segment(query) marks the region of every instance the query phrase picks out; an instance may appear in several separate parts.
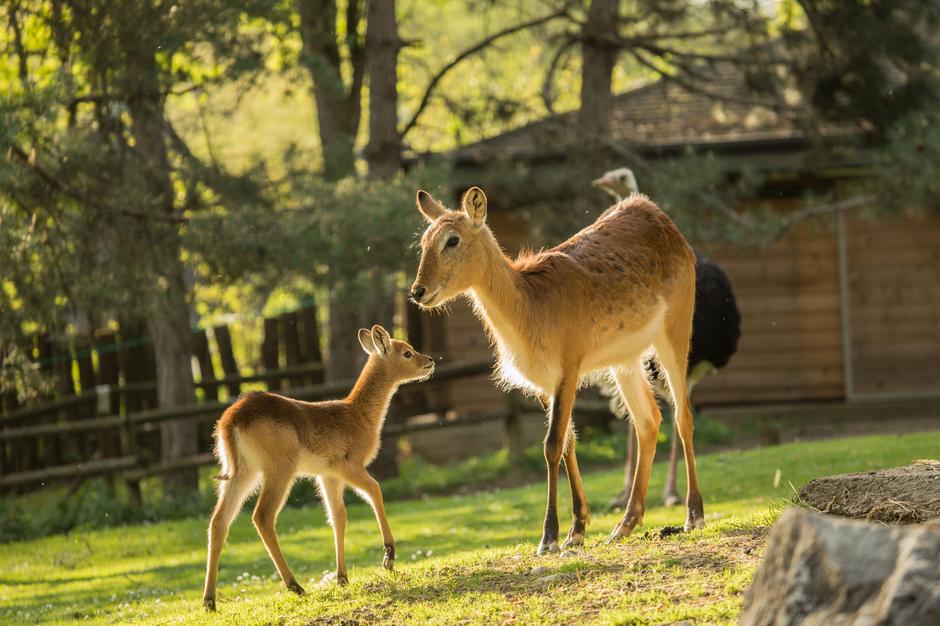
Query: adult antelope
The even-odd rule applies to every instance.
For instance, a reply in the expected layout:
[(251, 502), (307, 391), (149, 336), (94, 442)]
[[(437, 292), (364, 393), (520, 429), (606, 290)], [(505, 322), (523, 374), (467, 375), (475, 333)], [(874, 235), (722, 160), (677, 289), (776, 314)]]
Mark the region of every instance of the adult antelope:
[(557, 483), (560, 458), (564, 458), (572, 495), (573, 521), (562, 548), (582, 545), (589, 512), (577, 464), (571, 415), (577, 389), (585, 377), (598, 372), (612, 376), (636, 426), (639, 453), (636, 473), (628, 506), (607, 542), (629, 535), (643, 519), (647, 488), (661, 417), (644, 370), (644, 357), (654, 350), (670, 387), (686, 461), (688, 484), (686, 529), (704, 527), (703, 502), (698, 488), (692, 440), (693, 426), (685, 378), (695, 294), (694, 253), (667, 215), (643, 195), (635, 194), (608, 209), (597, 221), (554, 249), (507, 258), (485, 222), (488, 202), (482, 190), (473, 186), (462, 197), (460, 211), (450, 211), (422, 190), (417, 193), (418, 209), (430, 223), (421, 239), (421, 260), (410, 297), (423, 308), (436, 308), (461, 294), (467, 294), (495, 346), (498, 355), (497, 378), (504, 386), (520, 388), (543, 399), (550, 416), (543, 449), (547, 467), (547, 506), (539, 554), (558, 551)]
[(268, 392), (253, 392), (242, 397), (224, 412), (216, 427), (216, 454), (222, 466), (222, 473), (219, 477), (219, 497), (208, 528), (208, 553), (203, 603), (206, 609), (215, 610), (219, 559), (231, 523), (245, 499), (260, 484), (260, 491), (252, 518), (255, 526), (287, 589), (299, 594), (304, 593), (281, 552), (275, 529), (276, 520), (296, 476), (315, 476), (333, 528), (337, 566), (337, 582), (342, 585), (348, 582), (344, 553), (346, 514), (343, 493), (346, 485), (351, 486), (372, 505), (384, 542), (383, 566), (392, 571), (395, 557), (395, 545), (385, 513), (380, 485), (365, 469), (378, 453), (382, 426), (392, 397), (400, 385), (406, 382), (427, 379), (435, 369), (431, 357), (418, 353), (406, 342), (392, 339), (383, 327), (376, 325), (371, 330), (361, 329), (357, 338), (369, 357), (354, 387), (345, 399), (314, 403), (295, 400)]

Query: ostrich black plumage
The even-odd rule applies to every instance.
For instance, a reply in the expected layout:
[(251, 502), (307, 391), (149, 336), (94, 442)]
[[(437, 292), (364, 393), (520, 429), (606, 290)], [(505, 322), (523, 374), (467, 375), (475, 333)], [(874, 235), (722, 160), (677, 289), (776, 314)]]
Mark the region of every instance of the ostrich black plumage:
[[(725, 272), (716, 264), (696, 253), (696, 300), (693, 319), (693, 331), (689, 357), (687, 385), (690, 392), (699, 381), (707, 375), (725, 366), (736, 352), (740, 333), (740, 316), (731, 283)], [(621, 167), (592, 182), (594, 186), (602, 189), (619, 199), (638, 191), (635, 178), (631, 170)], [(636, 442), (631, 423), (628, 421), (628, 452), (623, 490), (607, 505), (612, 508), (625, 506), (630, 494), (635, 468)], [(676, 473), (678, 458), (678, 439), (673, 425), (671, 453), (664, 495), (664, 504), (671, 505), (681, 502), (676, 490)], [(655, 367), (655, 362), (650, 362), (651, 376), (658, 396), (665, 398), (670, 397)]]

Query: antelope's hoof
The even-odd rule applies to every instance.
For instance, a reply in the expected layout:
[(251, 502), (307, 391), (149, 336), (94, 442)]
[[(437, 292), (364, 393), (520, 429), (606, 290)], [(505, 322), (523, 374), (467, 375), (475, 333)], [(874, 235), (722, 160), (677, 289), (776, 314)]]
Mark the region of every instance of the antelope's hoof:
[(545, 554), (556, 553), (560, 553), (561, 550), (557, 541), (553, 541), (547, 544), (543, 542), (539, 545), (537, 552), (537, 556), (541, 556)]
[(623, 519), (613, 530), (604, 543), (609, 545), (629, 536), (637, 524), (634, 522), (629, 522)]
[(664, 501), (663, 499), (664, 506), (674, 506), (682, 503), (682, 501), (678, 494), (674, 493), (668, 493), (664, 495)]
[(394, 571), (395, 549), (394, 545), (390, 544), (385, 544), (384, 549), (383, 566), (386, 570), (390, 571)]
[(203, 602), (203, 606), (204, 610), (211, 612), (216, 612), (216, 600), (213, 596), (212, 598), (204, 598)]
[(568, 536), (561, 546), (561, 549), (564, 550), (582, 547), (584, 543), (584, 537), (583, 533), (578, 533), (570, 532)]
[(689, 532), (693, 530), (699, 530), (705, 527), (704, 515), (690, 515), (687, 519), (685, 523), (684, 528), (685, 532)]
[(337, 575), (336, 579), (338, 586), (346, 586), (349, 584), (349, 580), (347, 574), (343, 573)]
[(293, 581), (287, 585), (287, 589), (292, 592), (298, 595), (303, 595), (307, 592), (295, 581)]

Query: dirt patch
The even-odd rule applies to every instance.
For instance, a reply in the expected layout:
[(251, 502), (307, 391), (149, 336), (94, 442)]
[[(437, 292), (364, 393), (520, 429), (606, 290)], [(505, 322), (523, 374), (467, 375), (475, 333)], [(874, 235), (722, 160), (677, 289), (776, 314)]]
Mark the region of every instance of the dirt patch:
[(799, 496), (802, 502), (821, 512), (857, 519), (864, 519), (886, 523), (899, 524), (921, 523), (940, 517), (940, 461), (916, 461), (910, 466), (820, 478), (812, 481), (800, 490)]

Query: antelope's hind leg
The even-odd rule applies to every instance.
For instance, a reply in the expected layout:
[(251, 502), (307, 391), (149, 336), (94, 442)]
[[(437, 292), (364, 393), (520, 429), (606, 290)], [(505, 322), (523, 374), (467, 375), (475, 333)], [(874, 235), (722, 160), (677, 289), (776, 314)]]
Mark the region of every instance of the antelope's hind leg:
[(637, 441), (637, 462), (630, 497), (622, 519), (613, 530), (608, 539), (608, 543), (627, 536), (642, 522), (645, 511), (645, 502), (661, 418), (661, 414), (651, 391), (641, 359), (628, 369), (619, 369), (615, 371), (615, 378), (633, 422)]
[(673, 399), (675, 416), (676, 430), (683, 447), (687, 478), (687, 496), (686, 501), (688, 516), (685, 525), (685, 531), (704, 528), (704, 506), (697, 479), (693, 440), (693, 420), (686, 382), (684, 360), (676, 357), (683, 350), (687, 350), (688, 338), (683, 339), (677, 331), (674, 336), (665, 341), (657, 342), (656, 347), (662, 365), (665, 371)]
[(212, 611), (216, 610), (216, 590), (220, 555), (226, 540), (231, 523), (240, 510), (247, 496), (257, 484), (257, 475), (243, 470), (227, 480), (221, 481), (218, 488), (219, 496), (210, 521), (208, 532), (208, 551), (203, 603), (205, 609)]
[(300, 586), (288, 565), (280, 549), (275, 528), (277, 516), (283, 506), (294, 477), (294, 467), (275, 468), (264, 472), (259, 496), (252, 518), (255, 526), (280, 576), (289, 590), (300, 595), (305, 593), (304, 589)]

